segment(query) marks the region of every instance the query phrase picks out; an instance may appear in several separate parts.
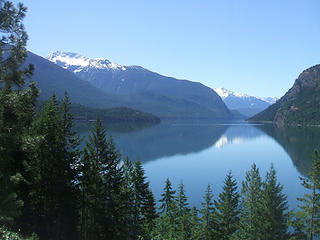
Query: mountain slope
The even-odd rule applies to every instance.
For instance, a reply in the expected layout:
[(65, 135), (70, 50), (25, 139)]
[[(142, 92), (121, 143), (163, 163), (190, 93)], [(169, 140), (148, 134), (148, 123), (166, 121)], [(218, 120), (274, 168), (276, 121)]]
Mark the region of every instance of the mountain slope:
[(312, 67), (303, 71), (295, 81), (294, 85), (290, 88), (288, 92), (275, 103), (262, 112), (249, 119), (251, 121), (271, 121), (278, 126), (291, 125), (320, 125), (320, 64)]
[(276, 101), (276, 98), (262, 98), (246, 95), (248, 94), (236, 93), (231, 91), (224, 88), (214, 88), (214, 89), (217, 93), (223, 100), (229, 109), (236, 110), (242, 114), (248, 117), (250, 117), (262, 111)]
[(107, 94), (103, 91), (93, 86), (89, 83), (78, 78), (75, 75), (45, 59), (30, 52), (28, 52), (28, 56), (25, 64), (31, 63), (35, 65), (35, 72), (30, 81), (35, 81), (37, 84), (37, 86), (40, 90), (40, 100), (45, 100), (49, 98), (54, 92), (58, 98), (64, 98), (64, 92), (67, 91), (72, 101), (73, 102), (81, 104), (92, 107), (98, 107), (102, 108), (123, 106), (122, 102), (115, 96), (110, 94)]
[(200, 83), (184, 80), (180, 80), (170, 77), (163, 76), (138, 66), (125, 66), (117, 64), (102, 58), (92, 59), (73, 53), (68, 53), (56, 52), (48, 56), (48, 59), (61, 67), (73, 72), (77, 77), (87, 81), (98, 88), (110, 94), (115, 94), (126, 101), (127, 106), (136, 108), (140, 110), (150, 112), (163, 118), (214, 119), (226, 120), (232, 118), (232, 115), (219, 96), (211, 89)]

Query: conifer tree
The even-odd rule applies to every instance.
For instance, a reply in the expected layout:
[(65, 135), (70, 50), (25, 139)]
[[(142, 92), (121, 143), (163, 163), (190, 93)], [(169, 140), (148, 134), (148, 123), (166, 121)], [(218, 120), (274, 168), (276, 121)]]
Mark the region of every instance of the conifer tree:
[(263, 239), (262, 232), (263, 226), (262, 203), (262, 183), (260, 174), (258, 169), (255, 164), (253, 164), (250, 171), (246, 172), (246, 177), (242, 184), (242, 189), (240, 218), (239, 227), (238, 231), (234, 234), (234, 239), (253, 240), (259, 240)]
[(124, 213), (124, 205), (122, 201), (122, 197), (121, 192), (123, 184), (123, 171), (120, 165), (120, 155), (112, 138), (107, 139), (107, 135), (100, 119), (97, 119), (93, 129), (84, 149), (81, 164), (82, 176), (79, 181), (82, 191), (83, 200), (81, 209), (82, 215), (81, 229), (82, 239), (120, 239), (123, 233), (123, 226), (122, 217)]
[(74, 183), (75, 179), (75, 172), (72, 167), (79, 156), (77, 149), (79, 143), (76, 136), (72, 132), (72, 119), (64, 119), (63, 116), (69, 114), (66, 109), (60, 107), (54, 95), (43, 107), (33, 123), (32, 131), (32, 138), (35, 142), (34, 147), (29, 150), (29, 154), (30, 160), (28, 168), (30, 176), (29, 180), (29, 198), (28, 207), (25, 211), (25, 218), (31, 217), (30, 221), (25, 221), (32, 223), (32, 226), (25, 226), (30, 228), (34, 231), (42, 238), (51, 239), (66, 239), (75, 237), (77, 220), (76, 210), (76, 195)]
[(143, 216), (144, 214), (143, 221), (143, 229), (144, 239), (153, 239), (153, 235), (152, 230), (155, 226), (156, 224), (156, 220), (158, 216), (156, 209), (156, 204), (154, 196), (151, 190), (149, 188), (146, 193), (146, 197), (143, 209)]
[(308, 177), (300, 177), (303, 186), (312, 193), (306, 193), (303, 197), (298, 199), (301, 203), (300, 207), (300, 211), (297, 212), (298, 219), (300, 219), (300, 224), (295, 224), (300, 226), (303, 230), (307, 236), (307, 239), (310, 240), (314, 239), (319, 236), (320, 230), (320, 156), (318, 150), (315, 150), (312, 157), (312, 165), (308, 175)]
[(207, 240), (216, 239), (215, 233), (215, 229), (216, 225), (214, 217), (215, 210), (214, 207), (212, 190), (210, 185), (208, 185), (204, 196), (204, 202), (201, 203), (202, 207), (200, 210), (201, 215), (200, 222), (200, 228), (201, 239)]
[(132, 162), (130, 161), (128, 157), (126, 157), (123, 164), (123, 170), (124, 178), (121, 193), (122, 193), (123, 205), (124, 210), (123, 213), (122, 219), (123, 223), (126, 228), (126, 235), (128, 239), (134, 239), (134, 236), (135, 232), (133, 228), (134, 224), (134, 197), (133, 172), (134, 170)]
[(273, 240), (281, 240), (288, 239), (288, 228), (287, 230), (288, 218), (287, 210), (288, 208), (287, 203), (287, 199), (286, 195), (282, 193), (283, 188), (284, 187), (277, 182), (276, 172), (272, 164), (268, 173), (267, 171), (266, 178), (262, 185), (262, 213), (264, 221), (263, 222), (263, 231), (264, 239)]
[(160, 204), (160, 209), (162, 213), (164, 213), (168, 212), (168, 211), (174, 202), (175, 197), (174, 196), (176, 192), (172, 189), (172, 185), (169, 179), (170, 178), (167, 178), (165, 186), (163, 190), (165, 191), (161, 194), (162, 198), (160, 200), (161, 206)]
[(182, 181), (179, 185), (176, 199), (177, 203), (177, 211), (178, 209), (177, 215), (178, 229), (177, 238), (180, 239), (190, 239), (192, 235), (192, 233), (191, 210), (190, 210), (186, 194), (185, 195), (184, 185)]
[(33, 70), (33, 65), (23, 69), (21, 66), (25, 59), (26, 55), (26, 49), (27, 35), (24, 29), (23, 22), (26, 11), (26, 7), (20, 3), (16, 6), (10, 1), (0, 0), (0, 30), (1, 34), (0, 45), (0, 144), (0, 223), (12, 227), (16, 218), (20, 213), (21, 208), (24, 204), (25, 198), (25, 171), (24, 162), (27, 160), (25, 150), (25, 140), (28, 136), (28, 132), (35, 110), (35, 101), (38, 95), (38, 91), (32, 82), (29, 88), (25, 90), (18, 89), (25, 83), (25, 78), (31, 77)]
[(201, 239), (201, 231), (200, 224), (199, 213), (198, 209), (194, 206), (191, 210), (190, 212), (190, 216), (191, 232), (192, 233), (190, 239), (194, 240), (198, 240)]
[(175, 199), (175, 195), (176, 191), (172, 189), (172, 185), (169, 179), (167, 178), (165, 186), (161, 195), (162, 197), (160, 200), (160, 216), (157, 220), (156, 223), (155, 232), (157, 232), (153, 235), (155, 235), (159, 237), (158, 239), (173, 239), (176, 237), (177, 233), (177, 221), (178, 209), (177, 204)]
[(185, 193), (184, 186), (183, 182), (181, 182), (178, 187), (177, 200), (178, 211), (179, 216), (181, 216), (185, 214), (185, 213), (190, 211), (189, 207), (187, 206), (189, 205), (187, 201), (187, 197)]
[(221, 240), (226, 240), (231, 239), (231, 236), (235, 233), (238, 228), (239, 218), (239, 195), (237, 191), (237, 183), (233, 178), (231, 172), (229, 172), (226, 177), (224, 182), (223, 191), (219, 195), (218, 200), (214, 201), (216, 210), (216, 217), (218, 226), (217, 229), (217, 234)]
[(134, 203), (133, 201), (134, 209), (134, 222), (133, 226), (134, 232), (134, 236), (135, 240), (138, 236), (144, 239), (149, 239), (150, 237), (149, 231), (153, 227), (156, 216), (156, 210), (154, 198), (152, 193), (149, 187), (149, 182), (146, 182), (146, 179), (142, 165), (140, 161), (136, 161), (134, 164), (132, 180), (133, 181), (134, 197)]
[(0, 0), (0, 29), (1, 33), (0, 46), (0, 88), (4, 86), (7, 89), (11, 89), (12, 86), (16, 86), (21, 87), (25, 82), (25, 77), (29, 77), (33, 72), (34, 67), (31, 65), (24, 69), (21, 66), (27, 56), (26, 45), (28, 36), (24, 28), (23, 22), (27, 8), (21, 3), (19, 3), (16, 8), (11, 1), (4, 0)]
[(134, 190), (134, 225), (134, 238), (138, 238), (136, 237), (139, 236), (143, 235), (142, 231), (143, 225), (143, 212), (144, 204), (146, 200), (146, 196), (148, 189), (148, 183), (145, 182), (145, 178), (143, 169), (140, 161), (136, 161), (134, 164), (133, 174), (132, 178)]

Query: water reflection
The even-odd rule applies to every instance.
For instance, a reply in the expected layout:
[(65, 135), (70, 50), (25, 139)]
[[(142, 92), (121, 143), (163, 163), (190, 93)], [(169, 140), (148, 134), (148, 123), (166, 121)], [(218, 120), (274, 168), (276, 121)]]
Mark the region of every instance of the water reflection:
[[(176, 155), (185, 155), (193, 153), (197, 153), (209, 148), (224, 148), (229, 145), (240, 144), (252, 140), (268, 136), (275, 140), (289, 155), (294, 165), (301, 174), (305, 176), (308, 171), (311, 163), (311, 156), (315, 148), (319, 148), (320, 132), (320, 128), (276, 128), (269, 124), (254, 124), (240, 123), (232, 124), (228, 123), (180, 122), (163, 122), (157, 125), (133, 124), (105, 124), (108, 132), (114, 137), (118, 147), (124, 156), (129, 156), (130, 159), (145, 162)], [(87, 136), (94, 122), (82, 122), (76, 124), (76, 130), (83, 136)]]
[(276, 128), (270, 124), (266, 124), (257, 126), (257, 127), (277, 141), (289, 155), (293, 163), (297, 169), (302, 175), (306, 175), (310, 168), (312, 160), (311, 159), (314, 149), (318, 148), (319, 150), (320, 144), (320, 128)]
[(217, 148), (222, 148), (228, 145), (233, 144), (239, 144), (251, 139), (261, 137), (265, 134), (260, 130), (254, 127), (256, 125), (243, 123), (241, 124), (229, 124), (227, 125), (228, 127), (224, 134), (220, 137), (214, 145)]
[[(198, 152), (208, 148), (214, 145), (226, 130), (229, 126), (225, 125), (220, 125), (209, 123), (190, 123), (164, 122), (157, 125), (144, 125), (136, 126), (133, 124), (130, 126), (115, 126), (112, 124), (105, 124), (107, 130), (114, 138), (123, 156), (129, 156), (130, 159), (135, 160), (139, 159), (140, 161), (145, 162), (168, 156), (179, 154), (186, 154)], [(76, 130), (83, 136), (87, 136), (92, 125), (92, 122), (86, 126), (83, 122), (81, 127), (76, 126)]]

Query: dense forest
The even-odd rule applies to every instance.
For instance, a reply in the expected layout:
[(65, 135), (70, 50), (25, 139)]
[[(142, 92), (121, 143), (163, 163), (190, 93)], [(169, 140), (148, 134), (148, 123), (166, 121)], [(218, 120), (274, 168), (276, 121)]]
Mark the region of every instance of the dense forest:
[(278, 183), (275, 169), (271, 166), (265, 178), (261, 177), (259, 170), (254, 163), (247, 173), (241, 187), (238, 187), (230, 172), (226, 176), (222, 192), (214, 199), (211, 185), (207, 187), (200, 210), (190, 205), (182, 182), (175, 191), (169, 179), (165, 183), (161, 200), (156, 201), (146, 179), (142, 165), (139, 161), (133, 163), (127, 158), (122, 157), (111, 136), (107, 133), (98, 117), (83, 150), (79, 148), (81, 140), (73, 128), (74, 119), (70, 111), (70, 101), (67, 95), (63, 101), (59, 102), (55, 95), (36, 113), (36, 104), (38, 93), (35, 83), (31, 83), (28, 88), (23, 88), (26, 78), (30, 77), (34, 70), (32, 65), (21, 68), (27, 53), (25, 49), (27, 38), (22, 21), (27, 9), (20, 3), (16, 8), (10, 1), (0, 0), (0, 26), (2, 37), (0, 44), (0, 203), (0, 239), (44, 239), (48, 240), (77, 239), (86, 240), (109, 239), (200, 239), (241, 239), (246, 240), (315, 239), (320, 230), (320, 157), (318, 151), (314, 152), (313, 163), (307, 178), (301, 178), (302, 185), (310, 191), (300, 199), (300, 208), (296, 211), (289, 211), (282, 185)]
[[(75, 121), (89, 121), (97, 119), (99, 117), (102, 121), (112, 123), (126, 122), (133, 123), (160, 123), (160, 118), (152, 114), (144, 112), (130, 108), (125, 107), (103, 108), (93, 108), (85, 106), (80, 104), (73, 103), (69, 106), (69, 110), (72, 114)], [(37, 106), (36, 112), (40, 111), (45, 102), (39, 102)]]

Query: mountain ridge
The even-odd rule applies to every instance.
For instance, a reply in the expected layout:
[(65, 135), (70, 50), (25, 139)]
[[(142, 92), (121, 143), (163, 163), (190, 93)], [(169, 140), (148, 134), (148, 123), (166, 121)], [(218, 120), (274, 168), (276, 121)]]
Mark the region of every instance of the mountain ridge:
[(287, 91), (285, 95), (280, 98), (276, 103), (270, 106), (265, 110), (249, 119), (249, 121), (269, 121), (280, 127), (287, 126), (320, 126), (320, 112), (319, 108), (320, 102), (320, 63), (307, 69), (300, 73), (298, 77), (295, 81), (292, 87)]
[(251, 96), (247, 94), (234, 92), (229, 90), (225, 88), (214, 88), (214, 89), (223, 100), (227, 106), (230, 110), (236, 110), (242, 114), (248, 117), (250, 117), (264, 110), (265, 109), (277, 100), (277, 98), (267, 97), (259, 97)]
[(55, 52), (47, 57), (50, 61), (73, 73), (79, 78), (88, 82), (107, 93), (112, 94), (126, 98), (128, 106), (157, 115), (163, 118), (180, 117), (228, 120), (232, 118), (233, 115), (219, 96), (214, 90), (198, 82), (177, 79), (159, 74), (138, 66), (126, 66), (114, 63), (106, 59), (97, 58), (91, 59), (81, 55), (73, 53), (61, 52)]

